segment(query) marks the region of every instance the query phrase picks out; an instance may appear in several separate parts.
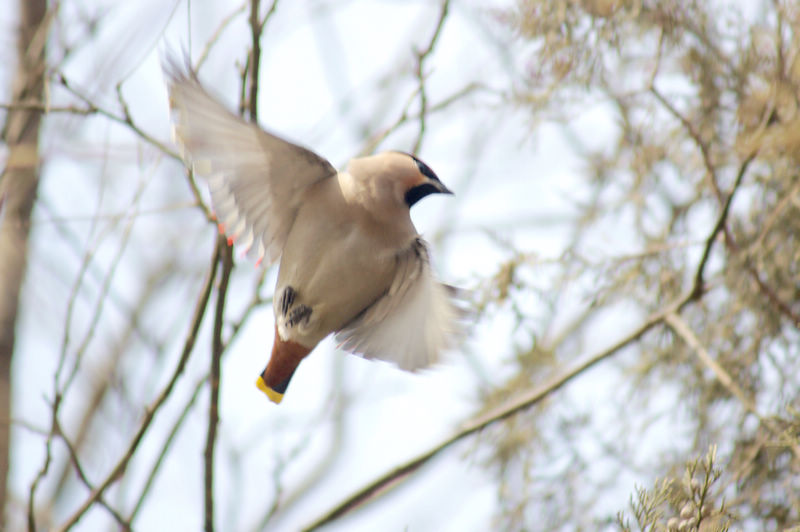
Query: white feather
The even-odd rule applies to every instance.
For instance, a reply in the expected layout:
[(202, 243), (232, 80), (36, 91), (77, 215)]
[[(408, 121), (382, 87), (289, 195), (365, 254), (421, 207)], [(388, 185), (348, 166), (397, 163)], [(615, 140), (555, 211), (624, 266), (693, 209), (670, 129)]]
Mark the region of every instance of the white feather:
[(269, 133), (233, 114), (205, 91), (195, 77), (182, 71), (178, 64), (167, 64), (171, 103), (175, 120), (174, 134), (195, 173), (208, 180), (214, 210), (227, 235), (234, 238), (243, 234), (247, 235), (244, 243), (247, 247), (256, 241), (259, 259), (266, 255), (271, 263), (281, 255), (290, 228), (302, 199), (303, 191), (311, 184), (335, 175), (336, 171), (329, 162), (310, 151)]
[(419, 238), (412, 247), (401, 257), (395, 278), (386, 294), (379, 299), (363, 313), (336, 334), (342, 348), (367, 358), (374, 358), (393, 362), (402, 369), (412, 371), (432, 365), (438, 361), (441, 354), (457, 336), (460, 312), (455, 305), (449, 289), (434, 278), (423, 241)]

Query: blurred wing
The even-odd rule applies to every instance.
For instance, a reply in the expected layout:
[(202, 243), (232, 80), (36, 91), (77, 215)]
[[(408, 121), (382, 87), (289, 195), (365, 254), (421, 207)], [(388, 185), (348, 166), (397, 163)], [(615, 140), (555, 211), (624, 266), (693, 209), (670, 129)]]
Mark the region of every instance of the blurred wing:
[(440, 355), (458, 335), (458, 319), (461, 313), (454, 303), (452, 288), (442, 284), (435, 279), (430, 268), (428, 253), (424, 240), (418, 238), (411, 247), (398, 257), (398, 267), (392, 284), (387, 292), (337, 333), (336, 338), (344, 349), (365, 357), (391, 361), (404, 370), (411, 371), (426, 367), (438, 361)]
[(170, 101), (173, 112), (176, 139), (184, 151), (184, 157), (196, 173), (208, 181), (213, 205), (217, 218), (227, 235), (239, 245), (257, 252), (259, 261), (266, 255), (269, 262), (276, 260), (281, 253), (301, 200), (303, 190), (310, 185), (337, 173), (328, 161), (308, 150), (266, 132), (232, 113), (218, 101), (207, 93), (195, 76), (178, 66), (175, 60), (167, 60), (165, 68), (169, 83)]

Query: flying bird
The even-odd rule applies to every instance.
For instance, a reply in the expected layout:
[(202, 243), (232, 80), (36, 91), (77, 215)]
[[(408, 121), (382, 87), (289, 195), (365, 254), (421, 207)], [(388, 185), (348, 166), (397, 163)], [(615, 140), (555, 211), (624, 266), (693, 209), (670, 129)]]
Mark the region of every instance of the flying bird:
[(176, 61), (166, 60), (164, 68), (167, 77), (176, 139), (189, 166), (207, 181), (216, 218), (229, 241), (257, 256), (257, 263), (280, 261), (273, 301), (275, 328), (271, 358), (255, 384), (275, 403), (280, 402), (297, 367), (322, 339), (333, 333), (343, 349), (362, 356), (392, 362), (404, 370), (413, 371), (434, 364), (456, 335), (459, 313), (453, 288), (437, 281), (431, 269), (428, 246), (417, 232), (410, 218), (410, 207), (431, 193), (453, 194), (429, 167), (414, 155), (393, 151), (351, 159), (345, 171), (337, 171), (326, 159), (240, 118), (207, 91), (189, 67), (181, 68)]

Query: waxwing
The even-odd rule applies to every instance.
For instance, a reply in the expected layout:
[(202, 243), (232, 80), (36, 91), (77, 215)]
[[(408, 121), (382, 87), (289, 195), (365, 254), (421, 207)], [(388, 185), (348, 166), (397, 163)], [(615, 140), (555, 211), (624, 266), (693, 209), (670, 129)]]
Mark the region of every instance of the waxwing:
[(257, 257), (257, 263), (280, 260), (278, 279), (274, 293), (275, 335), (270, 361), (257, 380), (257, 385), (273, 402), (279, 403), (300, 361), (324, 338), (333, 332), (342, 349), (365, 357), (390, 361), (405, 370), (412, 371), (434, 364), (455, 336), (459, 312), (453, 300), (454, 290), (433, 278), (428, 249), (410, 219), (409, 208), (422, 198), (433, 193), (452, 194), (428, 166), (413, 155), (395, 151), (351, 159), (345, 171), (338, 172), (328, 161), (307, 149), (290, 143), (235, 115), (206, 91), (191, 70), (169, 59), (165, 63), (176, 138), (183, 151), (184, 158), (196, 174), (207, 180), (216, 217), (228, 240)]

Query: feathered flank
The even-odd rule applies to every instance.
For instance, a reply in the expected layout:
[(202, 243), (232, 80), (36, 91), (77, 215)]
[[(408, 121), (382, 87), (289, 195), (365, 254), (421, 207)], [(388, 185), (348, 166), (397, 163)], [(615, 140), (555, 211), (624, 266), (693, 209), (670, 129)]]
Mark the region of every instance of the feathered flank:
[(398, 265), (393, 282), (385, 294), (335, 335), (342, 348), (365, 357), (393, 362), (402, 369), (412, 371), (427, 367), (439, 361), (440, 354), (449, 347), (459, 333), (458, 320), (461, 312), (456, 305), (451, 288), (436, 281), (431, 270), (427, 247), (423, 240), (419, 238), (397, 258)]

